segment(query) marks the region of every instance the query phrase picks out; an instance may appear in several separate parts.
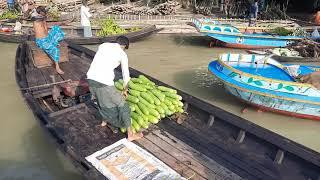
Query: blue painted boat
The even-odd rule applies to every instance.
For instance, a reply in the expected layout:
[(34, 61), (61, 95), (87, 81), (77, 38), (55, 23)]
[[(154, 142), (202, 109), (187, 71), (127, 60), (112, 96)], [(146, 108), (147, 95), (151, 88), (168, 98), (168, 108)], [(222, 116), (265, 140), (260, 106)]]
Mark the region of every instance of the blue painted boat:
[(292, 116), (320, 120), (320, 91), (310, 84), (306, 84), (297, 82), (293, 75), (294, 73), (289, 74), (288, 67), (295, 67), (296, 73), (302, 75), (308, 74), (319, 70), (319, 67), (309, 66), (284, 66), (268, 56), (256, 55), (230, 54), (222, 54), (219, 59), (211, 62), (208, 67), (211, 72), (223, 82), (226, 90), (233, 95), (246, 102), (263, 110), (272, 111), (286, 114)]
[(285, 47), (292, 43), (292, 42), (297, 41), (302, 39), (301, 37), (293, 36), (278, 36), (265, 33), (243, 33), (237, 28), (231, 25), (226, 25), (220, 24), (216, 22), (193, 19), (192, 22), (197, 30), (204, 35), (211, 37), (219, 41), (222, 46), (233, 48), (242, 48), (247, 49), (266, 48), (281, 47)]

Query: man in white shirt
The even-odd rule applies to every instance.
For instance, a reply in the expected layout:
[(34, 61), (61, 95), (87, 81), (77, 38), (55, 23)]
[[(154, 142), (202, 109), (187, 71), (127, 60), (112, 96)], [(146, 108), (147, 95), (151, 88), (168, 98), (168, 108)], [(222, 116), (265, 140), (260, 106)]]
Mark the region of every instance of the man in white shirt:
[[(103, 120), (101, 125), (104, 126), (108, 123), (115, 127), (122, 128), (127, 128), (128, 136), (129, 141), (135, 140), (143, 137), (142, 133), (133, 133), (131, 128), (130, 109), (129, 104), (125, 101), (125, 97), (127, 97), (127, 85), (130, 79), (129, 69), (128, 64), (128, 59), (124, 49), (128, 49), (129, 45), (129, 39), (123, 36), (117, 37), (117, 43), (104, 43), (99, 46), (94, 58), (87, 73), (87, 77), (89, 84), (90, 91), (97, 99), (99, 112)], [(123, 92), (121, 94), (114, 86), (114, 80), (115, 76), (114, 71), (120, 64), (121, 66), (123, 79), (124, 83), (123, 86), (125, 87)], [(114, 132), (116, 132), (114, 128), (109, 126)]]
[(87, 7), (87, 0), (82, 0), (82, 4), (80, 9), (81, 19), (81, 26), (83, 27), (84, 37), (92, 37), (92, 33), (91, 28), (90, 19), (88, 19), (92, 16), (89, 11), (89, 7)]

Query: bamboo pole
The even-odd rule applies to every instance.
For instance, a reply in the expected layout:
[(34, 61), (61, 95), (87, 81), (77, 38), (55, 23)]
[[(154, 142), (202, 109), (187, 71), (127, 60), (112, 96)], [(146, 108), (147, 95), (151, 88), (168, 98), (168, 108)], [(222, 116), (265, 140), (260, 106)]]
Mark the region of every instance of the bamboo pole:
[(35, 86), (30, 87), (26, 88), (21, 88), (21, 90), (29, 90), (37, 88), (45, 87), (59, 84), (70, 82), (72, 81), (70, 78), (69, 80), (61, 81), (52, 83), (46, 84)]

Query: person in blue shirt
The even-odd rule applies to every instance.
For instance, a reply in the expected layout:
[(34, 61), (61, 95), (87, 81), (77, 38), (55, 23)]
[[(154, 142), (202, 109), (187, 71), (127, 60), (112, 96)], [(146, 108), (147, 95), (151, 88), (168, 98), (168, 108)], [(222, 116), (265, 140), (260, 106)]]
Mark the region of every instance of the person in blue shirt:
[(258, 5), (259, 0), (254, 0), (254, 3), (250, 6), (249, 13), (249, 26), (254, 26), (258, 15), (259, 6)]
[(13, 0), (7, 0), (7, 5), (9, 10), (14, 10), (15, 1)]

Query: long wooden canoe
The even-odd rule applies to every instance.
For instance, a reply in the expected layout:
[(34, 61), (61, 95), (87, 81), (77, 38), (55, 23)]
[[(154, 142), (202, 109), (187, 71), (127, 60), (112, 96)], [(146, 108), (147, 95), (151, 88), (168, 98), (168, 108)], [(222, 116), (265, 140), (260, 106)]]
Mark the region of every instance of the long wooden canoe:
[[(104, 37), (94, 37), (88, 38), (82, 37), (83, 35), (83, 29), (81, 28), (76, 28), (78, 29), (66, 27), (64, 29), (65, 33), (71, 35), (68, 37), (67, 35), (66, 39), (71, 41), (74, 43), (81, 45), (96, 44), (100, 44), (104, 42), (108, 42), (116, 40), (116, 38), (120, 36), (121, 35), (112, 35)], [(150, 26), (141, 27), (141, 28), (142, 29), (134, 32), (129, 32), (125, 34), (121, 34), (129, 38), (130, 42), (133, 42), (144, 38), (147, 37), (156, 32), (160, 30), (158, 29), (157, 29), (155, 25)], [(101, 29), (93, 29), (93, 34), (97, 34), (95, 33)]]
[[(320, 154), (310, 149), (254, 124), (193, 96), (178, 90), (184, 101), (184, 107), (188, 114), (182, 124), (170, 119), (164, 119), (155, 126), (147, 131), (144, 138), (136, 142), (140, 147), (144, 148), (184, 177), (197, 180), (210, 179), (266, 179), (270, 180), (287, 179), (317, 179), (320, 174)], [(65, 75), (57, 75), (52, 67), (37, 68), (32, 64), (33, 58), (30, 43), (20, 44), (17, 50), (16, 59), (16, 81), (21, 90), (22, 95), (37, 119), (50, 137), (54, 139), (59, 148), (74, 164), (87, 179), (105, 179), (90, 163), (86, 161), (85, 157), (111, 144), (124, 137), (123, 134), (111, 134), (110, 130), (97, 126), (101, 123), (94, 118), (97, 110), (86, 93), (73, 99), (65, 97), (64, 102), (69, 102), (69, 107), (57, 106), (53, 101), (52, 75), (57, 83), (70, 79), (75, 80), (83, 79), (96, 52), (69, 42), (69, 61), (60, 64), (65, 71)], [(130, 74), (134, 77), (144, 73), (137, 70), (130, 68)], [(159, 85), (170, 86), (158, 80), (143, 74)], [(116, 72), (117, 78), (122, 73), (119, 68)]]
[[(63, 31), (67, 34), (65, 39), (73, 42), (77, 44), (83, 45), (96, 44), (100, 44), (104, 42), (108, 42), (113, 41), (118, 37), (121, 35), (112, 35), (104, 37), (99, 37), (95, 36), (90, 38), (84, 38), (83, 35), (83, 29), (79, 27), (67, 26), (62, 26)], [(151, 26), (141, 27), (141, 30), (135, 31), (136, 32), (131, 32), (124, 34), (120, 34), (129, 38), (130, 41), (133, 42), (144, 38), (149, 36), (154, 33), (160, 30), (161, 29), (157, 29), (155, 25), (149, 25)], [(17, 43), (25, 42), (25, 41), (34, 39), (34, 35), (29, 35), (29, 33), (16, 34), (12, 32), (0, 32), (0, 41), (6, 42)], [(97, 29), (93, 28), (93, 34), (94, 34), (100, 29)]]

